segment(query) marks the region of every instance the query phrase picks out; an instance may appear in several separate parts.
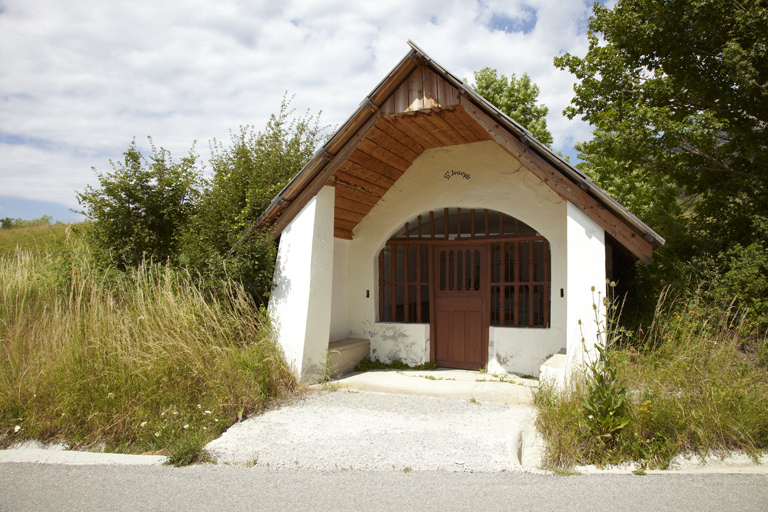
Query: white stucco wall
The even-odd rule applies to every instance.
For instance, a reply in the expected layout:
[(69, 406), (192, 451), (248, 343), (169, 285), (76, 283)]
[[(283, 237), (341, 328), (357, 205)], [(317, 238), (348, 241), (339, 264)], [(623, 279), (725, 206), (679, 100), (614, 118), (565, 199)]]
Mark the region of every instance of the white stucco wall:
[(275, 288), (270, 300), (269, 310), (278, 335), (278, 340), (289, 363), (301, 381), (317, 381), (322, 373), (328, 346), (331, 322), (334, 245), (333, 227), (335, 188), (325, 187), (304, 208), (285, 229), (281, 236), (275, 273)]
[[(567, 224), (568, 242), (567, 283), (566, 292), (569, 306), (567, 314), (567, 351), (569, 371), (579, 367), (585, 354), (585, 348), (589, 354), (594, 354), (594, 344), (598, 342), (598, 324), (604, 322), (604, 306), (601, 300), (605, 297), (606, 285), (605, 262), (605, 238), (603, 229), (576, 206), (568, 202), (567, 215)], [(597, 310), (593, 309), (593, 304), (597, 306)], [(582, 348), (582, 336), (585, 342)]]
[[(349, 338), (348, 309), (348, 260), (349, 240), (334, 238), (333, 257), (333, 277), (331, 311), (330, 342)], [(374, 293), (371, 288), (370, 293)]]
[(371, 358), (386, 362), (398, 360), (413, 366), (429, 361), (429, 338), (430, 328), (429, 324), (382, 323), (369, 324), (365, 337), (371, 341)]
[[(377, 307), (378, 253), (387, 239), (415, 215), (446, 207), (454, 207), (498, 210), (521, 220), (541, 233), (550, 242), (551, 258), (551, 326), (547, 329), (527, 329), (493, 328), (489, 337), (494, 348), (489, 351), (489, 366), (497, 370), (535, 374), (542, 362), (565, 345), (567, 325), (565, 299), (560, 297), (560, 289), (567, 289), (567, 203), (495, 142), (487, 141), (477, 143), (426, 150), (412, 165), (354, 230), (354, 239), (349, 243), (348, 260), (348, 321), (350, 336), (370, 339), (372, 356), (388, 362), (395, 353), (402, 359), (407, 358), (411, 364), (425, 362), (429, 357), (429, 325), (376, 324)], [(394, 347), (405, 332), (415, 341), (412, 351)], [(446, 179), (445, 173), (452, 170), (469, 174), (469, 180), (456, 176)], [(366, 289), (372, 290), (369, 298), (364, 298)]]

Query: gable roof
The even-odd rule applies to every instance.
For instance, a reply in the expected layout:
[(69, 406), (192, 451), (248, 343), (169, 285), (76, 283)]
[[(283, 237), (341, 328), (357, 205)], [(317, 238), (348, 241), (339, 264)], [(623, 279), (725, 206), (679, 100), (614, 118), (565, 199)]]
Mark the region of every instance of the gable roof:
[(258, 227), (271, 227), (275, 238), (326, 184), (336, 188), (334, 237), (352, 239), (354, 228), (425, 149), (490, 140), (495, 141), (558, 194), (581, 209), (622, 245), (642, 261), (651, 262), (652, 250), (664, 244), (665, 240), (597, 186), (589, 178), (537, 140), (530, 132), (500, 111), (460, 79), (434, 61), (414, 43), (409, 40), (410, 51), (362, 102), (358, 108), (315, 154), (302, 170), (281, 190), (258, 220)]

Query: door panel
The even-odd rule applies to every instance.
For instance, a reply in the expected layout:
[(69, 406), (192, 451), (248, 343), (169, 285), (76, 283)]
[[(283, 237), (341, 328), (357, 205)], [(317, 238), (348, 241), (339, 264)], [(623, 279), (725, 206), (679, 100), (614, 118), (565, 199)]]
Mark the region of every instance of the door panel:
[(438, 366), (471, 369), (479, 369), (485, 367), (487, 362), (488, 328), (486, 246), (445, 245), (435, 247), (433, 268), (435, 273), (434, 290), (435, 319), (433, 326), (436, 360)]

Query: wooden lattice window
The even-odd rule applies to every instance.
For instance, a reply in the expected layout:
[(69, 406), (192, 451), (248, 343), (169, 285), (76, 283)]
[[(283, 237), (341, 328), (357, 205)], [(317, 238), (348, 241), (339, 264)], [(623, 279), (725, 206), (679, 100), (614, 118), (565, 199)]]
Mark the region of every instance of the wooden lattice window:
[[(379, 254), (379, 322), (430, 323), (430, 246), (452, 244), (485, 245), (487, 256), (477, 261), (474, 251), (471, 255), (466, 251), (452, 252), (445, 264), (450, 271), (445, 276), (455, 275), (457, 290), (461, 290), (466, 280), (472, 289), (488, 290), (490, 305), (490, 325), (510, 327), (548, 327), (550, 323), (550, 250), (548, 241), (533, 228), (509, 215), (486, 209), (445, 208), (420, 215), (405, 224), (386, 244)], [(446, 284), (442, 273), (434, 287), (453, 289), (452, 276)], [(490, 266), (483, 283), (471, 277), (480, 274), (479, 265)]]
[(498, 326), (531, 327), (548, 327), (550, 319), (550, 253), (548, 241), (542, 237), (536, 237), (506, 242), (491, 244), (491, 287), (491, 325)]
[(392, 322), (417, 323), (429, 323), (429, 248), (425, 245), (403, 244), (392, 243), (384, 247), (379, 255), (379, 321)]

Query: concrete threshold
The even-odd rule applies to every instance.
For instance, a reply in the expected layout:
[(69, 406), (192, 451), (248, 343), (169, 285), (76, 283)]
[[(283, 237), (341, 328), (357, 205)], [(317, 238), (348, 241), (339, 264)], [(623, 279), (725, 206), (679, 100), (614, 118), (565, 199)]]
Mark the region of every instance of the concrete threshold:
[(408, 370), (377, 370), (347, 375), (329, 383), (343, 389), (429, 397), (495, 402), (509, 404), (532, 405), (532, 389), (539, 385), (536, 379), (526, 379), (513, 375), (498, 375), (483, 373), (476, 371), (448, 369), (439, 369), (430, 371)]

